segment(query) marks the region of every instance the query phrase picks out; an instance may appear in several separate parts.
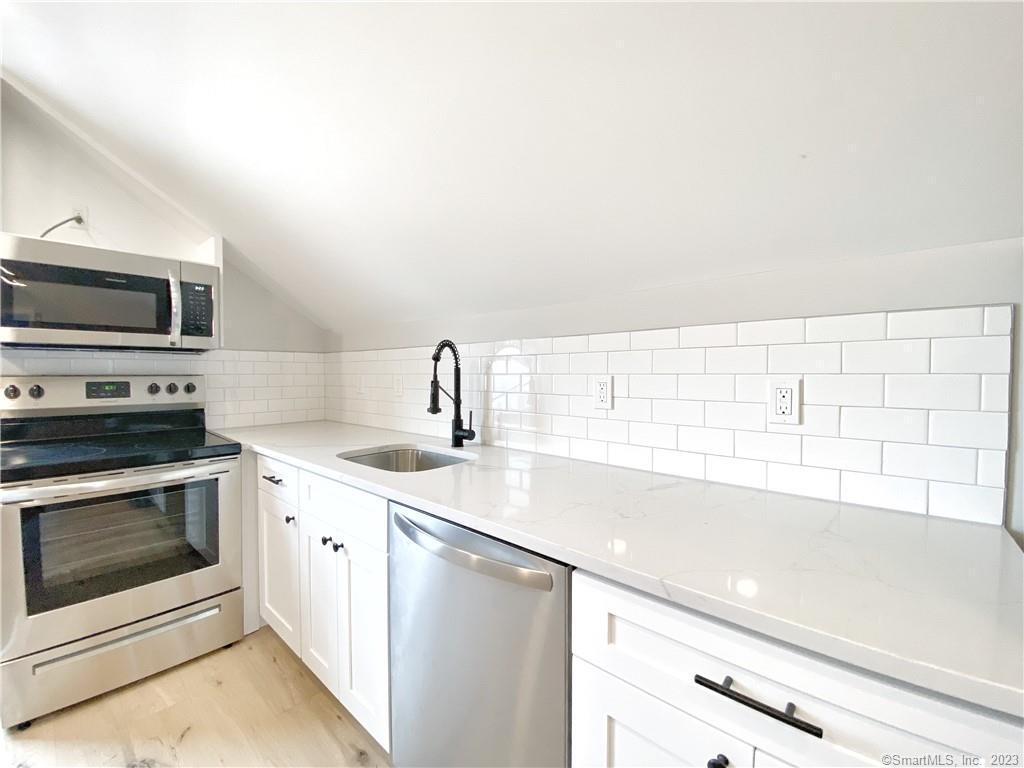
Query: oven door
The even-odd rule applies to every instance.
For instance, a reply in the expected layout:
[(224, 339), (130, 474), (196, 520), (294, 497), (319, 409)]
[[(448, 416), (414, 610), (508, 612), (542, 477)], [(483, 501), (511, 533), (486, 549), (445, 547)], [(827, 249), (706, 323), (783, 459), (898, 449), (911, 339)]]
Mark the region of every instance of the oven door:
[(7, 344), (101, 347), (107, 346), (169, 349), (181, 347), (181, 262), (126, 253), (4, 235), (0, 244), (0, 342)]
[(18, 489), (4, 492), (5, 503), (0, 508), (2, 588), (2, 662), (175, 609), (238, 587), (241, 583), (239, 460), (235, 457), (61, 486)]

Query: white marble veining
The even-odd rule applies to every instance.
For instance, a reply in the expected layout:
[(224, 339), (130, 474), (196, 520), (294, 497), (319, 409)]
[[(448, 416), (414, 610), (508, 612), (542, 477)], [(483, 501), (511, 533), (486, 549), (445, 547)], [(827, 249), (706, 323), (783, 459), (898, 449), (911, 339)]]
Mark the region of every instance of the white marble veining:
[(1002, 528), (798, 497), (495, 447), (471, 445), (474, 461), (421, 473), (389, 473), (338, 459), (340, 451), (397, 442), (442, 445), (437, 439), (335, 422), (315, 422), (222, 431), (257, 451), (446, 518), (602, 576), (792, 644), (883, 675), (1019, 717), (1024, 715), (1022, 553)]

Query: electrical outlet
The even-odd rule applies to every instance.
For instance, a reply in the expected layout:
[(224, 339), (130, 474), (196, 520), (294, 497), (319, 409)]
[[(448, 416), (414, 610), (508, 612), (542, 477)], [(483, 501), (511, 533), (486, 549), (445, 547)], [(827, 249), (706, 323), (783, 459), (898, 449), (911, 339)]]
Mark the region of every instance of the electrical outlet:
[(404, 379), (402, 375), (394, 375), (393, 380), (393, 389), (394, 395), (401, 397), (404, 393)]
[(80, 224), (73, 221), (69, 223), (69, 227), (83, 230), (88, 229), (90, 224), (89, 211), (88, 207), (84, 206), (81, 206), (72, 208), (72, 216), (80, 216), (84, 221)]
[(606, 375), (604, 376), (596, 376), (594, 382), (594, 404), (594, 409), (613, 410), (613, 377)]
[(770, 377), (768, 382), (767, 403), (767, 419), (769, 423), (788, 424), (801, 424), (802, 382), (802, 377)]

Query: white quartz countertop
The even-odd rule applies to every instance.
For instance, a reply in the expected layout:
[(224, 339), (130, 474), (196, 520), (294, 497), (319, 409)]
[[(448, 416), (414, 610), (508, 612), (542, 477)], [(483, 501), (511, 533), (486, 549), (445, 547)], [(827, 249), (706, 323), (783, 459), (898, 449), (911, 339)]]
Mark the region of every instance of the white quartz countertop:
[(420, 473), (391, 473), (340, 460), (335, 454), (357, 448), (399, 443), (444, 446), (438, 439), (333, 422), (311, 422), (219, 431), (254, 450), (458, 523), (672, 602), (870, 671), (1018, 717), (1024, 716), (1024, 603), (1024, 556), (1003, 528), (792, 496), (475, 444), (464, 449), (477, 457), (473, 461)]

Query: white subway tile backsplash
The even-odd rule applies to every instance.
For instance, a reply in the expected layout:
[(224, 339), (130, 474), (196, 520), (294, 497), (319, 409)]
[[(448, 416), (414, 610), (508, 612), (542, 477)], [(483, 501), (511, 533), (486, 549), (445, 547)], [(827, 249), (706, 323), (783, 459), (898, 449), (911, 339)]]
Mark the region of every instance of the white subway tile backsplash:
[[(1010, 307), (1000, 306), (867, 314), (694, 326), (463, 345), (463, 398), (476, 411), (484, 442), (671, 474), (922, 513), (929, 512), (929, 485), (945, 500), (959, 488), (994, 490), (962, 500), (966, 519), (999, 518), (1005, 474), (1009, 395)], [(224, 402), (214, 419), (298, 414), (307, 419), (326, 410), (330, 418), (445, 437), (450, 415), (425, 415), (431, 347), (313, 356), (218, 354), (196, 359), (220, 387), (210, 389), (210, 402)], [(800, 424), (766, 424), (767, 380), (775, 373), (802, 376), (805, 385)], [(613, 409), (594, 409), (595, 378), (606, 375), (612, 379)], [(166, 365), (167, 358), (130, 354), (96, 360), (103, 366), (121, 364)], [(75, 354), (38, 363), (31, 354), (13, 358), (16, 366), (53, 365), (68, 367)], [(394, 395), (393, 376), (403, 375), (404, 395)]]
[(888, 313), (888, 338), (913, 338), (977, 336), (982, 334), (983, 324), (983, 307), (978, 307), (894, 312)]
[(804, 377), (804, 402), (810, 404), (864, 406), (881, 406), (883, 402), (884, 381), (882, 375), (844, 374), (835, 375), (825, 374), (813, 374)]
[(977, 452), (971, 449), (942, 447), (930, 445), (895, 443), (884, 443), (882, 467), (884, 474), (937, 480), (941, 479), (966, 483), (974, 483), (976, 479), (977, 463)]
[(705, 455), (701, 453), (693, 453), (682, 451), (653, 449), (653, 471), (661, 473), (690, 478), (703, 479), (705, 475)]
[(629, 392), (631, 397), (648, 398), (675, 398), (677, 394), (677, 376), (668, 374), (656, 374), (652, 375), (630, 375), (628, 379)]
[(706, 353), (705, 369), (709, 374), (720, 373), (765, 373), (767, 369), (767, 348), (763, 346), (750, 346), (748, 347), (725, 347), (707, 348)]
[(591, 335), (589, 337), (589, 351), (593, 352), (608, 351), (626, 350), (630, 349), (630, 333), (626, 332), (619, 333), (610, 333)]
[(773, 373), (839, 373), (843, 370), (841, 362), (841, 345), (837, 343), (817, 343), (813, 344), (789, 344), (768, 346), (768, 372)]
[(630, 332), (630, 348), (635, 350), (671, 348), (679, 347), (679, 328), (674, 328)]
[(704, 402), (700, 401), (680, 400), (651, 400), (652, 410), (649, 420), (662, 424), (666, 424), (704, 426)]
[(886, 313), (871, 313), (823, 317), (808, 318), (806, 322), (806, 342), (878, 340), (886, 338)]
[(706, 460), (706, 479), (713, 482), (719, 482), (762, 489), (766, 487), (767, 466), (765, 462), (755, 460), (732, 458), (714, 455), (707, 455)]
[(629, 442), (634, 445), (668, 449), (674, 449), (677, 445), (677, 438), (676, 427), (672, 425), (643, 422), (629, 422)]
[(714, 427), (738, 430), (764, 431), (766, 421), (766, 405), (757, 403), (717, 402), (705, 402), (705, 424), (709, 427)]
[(925, 374), (894, 374), (885, 376), (885, 407), (967, 410), (977, 410), (980, 404), (980, 376), (974, 375)]
[(679, 329), (679, 347), (700, 347), (733, 346), (737, 345), (737, 323), (719, 324), (683, 327)]
[(683, 451), (705, 454), (732, 456), (734, 448), (734, 431), (727, 429), (722, 429), (701, 427), (679, 426), (677, 438), (679, 449)]
[(1006, 375), (983, 375), (981, 386), (981, 409), (985, 411), (1009, 411), (1009, 387), (1010, 377)]
[(931, 411), (929, 422), (929, 443), (939, 445), (969, 447), (1002, 450), (1008, 446), (1008, 414), (995, 412), (939, 411)]
[(652, 370), (652, 351), (624, 351), (622, 352), (611, 352), (608, 356), (608, 372), (614, 374), (650, 374)]
[(843, 343), (842, 368), (844, 373), (929, 373), (930, 352), (929, 340), (924, 339), (853, 342)]
[(661, 349), (653, 351), (653, 373), (667, 373), (686, 374), (705, 373), (705, 350), (701, 348), (689, 348), (687, 349)]
[(1002, 489), (973, 485), (963, 485), (955, 483), (931, 482), (929, 486), (929, 515), (951, 518), (975, 522), (999, 525), (1003, 522), (1005, 493)]
[(652, 448), (633, 445), (608, 444), (608, 464), (617, 466), (650, 471), (652, 467)]
[(1011, 351), (1010, 336), (991, 336), (977, 338), (956, 338), (932, 340), (932, 358), (931, 371), (938, 373), (986, 373), (991, 374), (1010, 373)]
[(570, 367), (570, 373), (575, 374), (602, 374), (607, 372), (608, 360), (608, 355), (604, 352), (589, 352), (587, 353), (575, 353), (569, 355)]
[(737, 341), (738, 345), (755, 345), (801, 343), (805, 341), (805, 319), (782, 319), (778, 320), (747, 322), (739, 322)]
[(810, 436), (804, 436), (802, 448), (802, 464), (812, 466), (871, 473), (881, 473), (882, 457), (882, 444), (876, 441)]
[(791, 434), (829, 436), (839, 436), (840, 408), (836, 406), (804, 405), (801, 409), (801, 423), (791, 425), (787, 424), (767, 423), (768, 432), (775, 432)]
[(735, 377), (731, 375), (717, 374), (706, 374), (704, 375), (679, 375), (678, 380), (678, 397), (682, 399), (695, 400), (706, 400), (729, 401), (734, 400), (735, 386)]
[(928, 412), (924, 410), (881, 408), (844, 407), (841, 411), (840, 435), (845, 438), (902, 442), (925, 443), (928, 437)]
[(790, 435), (761, 432), (750, 432), (740, 430), (735, 432), (735, 440), (734, 455), (738, 457), (797, 464), (801, 462), (801, 437), (796, 435)]
[(1012, 327), (1012, 308), (1010, 305), (1000, 306), (986, 307), (984, 311), (984, 326), (983, 330), (985, 335), (1010, 335)]
[(839, 470), (775, 463), (768, 463), (767, 468), (767, 489), (773, 491), (838, 501), (840, 492), (840, 474)]
[(845, 471), (841, 472), (841, 502), (892, 509), (923, 514), (927, 512), (928, 504), (928, 484), (926, 480)]
[(978, 470), (977, 485), (1001, 488), (1005, 487), (1006, 451), (978, 450)]

